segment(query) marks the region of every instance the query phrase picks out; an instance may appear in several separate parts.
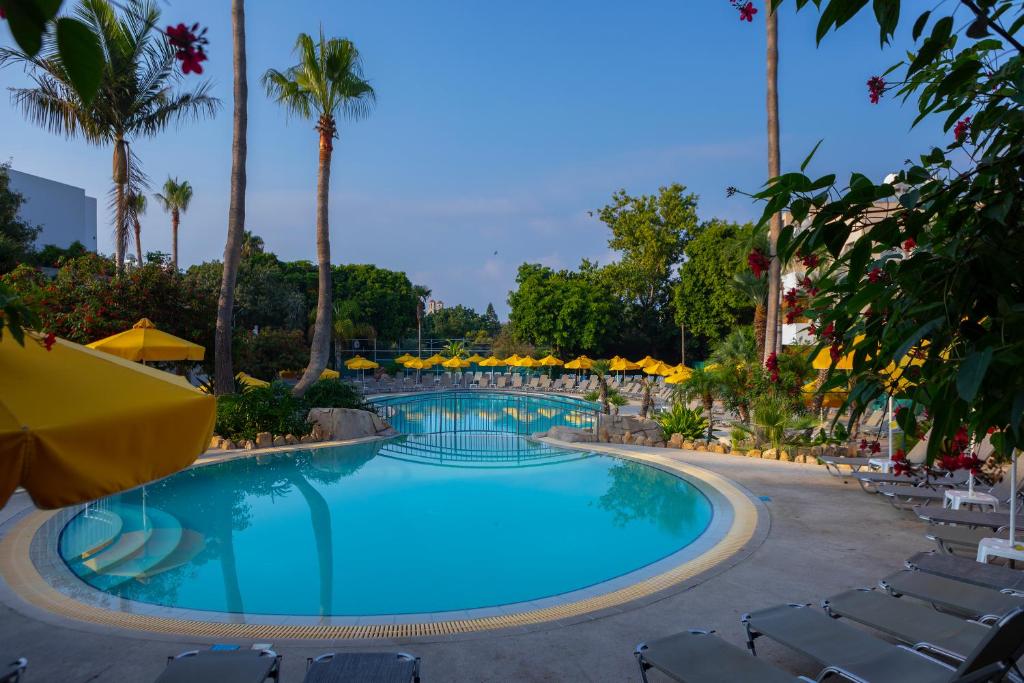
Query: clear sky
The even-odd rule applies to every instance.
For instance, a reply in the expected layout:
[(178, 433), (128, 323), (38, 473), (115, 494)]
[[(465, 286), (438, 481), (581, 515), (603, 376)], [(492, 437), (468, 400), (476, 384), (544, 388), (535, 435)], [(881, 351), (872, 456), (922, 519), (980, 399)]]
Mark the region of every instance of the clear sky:
[[(621, 187), (636, 195), (678, 181), (700, 195), (700, 217), (747, 220), (760, 213), (745, 197), (725, 198), (727, 185), (755, 190), (765, 177), (764, 50), (763, 1), (753, 24), (741, 23), (727, 0), (652, 0), (644, 3), (530, 0), (513, 3), (446, 1), (333, 2), (252, 0), (246, 4), (250, 87), (247, 226), (283, 259), (315, 259), (314, 221), (317, 138), (311, 122), (291, 119), (265, 96), (258, 77), (268, 68), (293, 65), (292, 47), (298, 32), (315, 33), (321, 24), (328, 35), (351, 38), (362, 51), (366, 73), (378, 93), (378, 104), (368, 120), (342, 123), (334, 158), (330, 212), (333, 262), (374, 264), (403, 271), (448, 304), (464, 303), (481, 310), (492, 301), (503, 317), (518, 264), (528, 261), (573, 268), (582, 256), (608, 263), (607, 229), (588, 215)], [(780, 79), (783, 170), (795, 170), (819, 138), (825, 138), (811, 172), (860, 171), (878, 179), (930, 145), (947, 142), (935, 128), (909, 129), (914, 110), (890, 99), (875, 107), (868, 102), (866, 80), (900, 58), (900, 49), (880, 50), (875, 26), (867, 14), (815, 47), (813, 9), (795, 15), (789, 1), (780, 16)], [(182, 265), (221, 258), (226, 230), (231, 138), (231, 46), (229, 0), (175, 0), (161, 3), (166, 23), (197, 21), (209, 27), (207, 76), (224, 105), (216, 119), (186, 125), (155, 138), (132, 141), (156, 192), (168, 174), (190, 180), (196, 194), (183, 220), (180, 240)], [(110, 216), (106, 208), (112, 150), (54, 136), (24, 121), (7, 97), (0, 97), (0, 157), (20, 170), (79, 186), (100, 200), (100, 251), (112, 252)], [(170, 251), (170, 221), (153, 202), (142, 221), (144, 249)], [(16, 67), (0, 72), (4, 87), (26, 82)], [(912, 0), (903, 4), (907, 15), (926, 3)], [(895, 47), (910, 46), (905, 30)]]

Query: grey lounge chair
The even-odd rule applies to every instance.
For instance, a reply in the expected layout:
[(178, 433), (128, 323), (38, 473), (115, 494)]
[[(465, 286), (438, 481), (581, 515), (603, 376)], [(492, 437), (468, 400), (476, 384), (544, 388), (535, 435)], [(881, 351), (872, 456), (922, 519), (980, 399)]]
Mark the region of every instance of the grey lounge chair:
[[(905, 509), (914, 505), (944, 504), (946, 491), (951, 488), (966, 489), (966, 481), (952, 486), (946, 485), (945, 480), (931, 480), (928, 484), (919, 486), (905, 485), (884, 485), (876, 487), (876, 492), (889, 498), (891, 503), (898, 508)], [(975, 490), (993, 495), (1002, 503), (1008, 503), (1010, 494), (1009, 482), (1005, 480), (993, 486), (986, 486), (980, 483), (975, 482)]]
[(913, 681), (917, 683), (960, 683), (1002, 680), (1006, 673), (1016, 669), (1016, 661), (1024, 648), (1024, 609), (1014, 610), (997, 622), (957, 669), (929, 656), (902, 646), (895, 646), (856, 628), (841, 623), (806, 605), (783, 605), (745, 616), (750, 648), (754, 650), (753, 639), (764, 634), (826, 666), (818, 680), (833, 672), (854, 681), (880, 683)]
[(958, 526), (947, 524), (933, 524), (928, 526), (925, 536), (928, 540), (935, 542), (940, 552), (948, 554), (976, 556), (978, 546), (982, 538), (992, 537), (993, 530), (987, 527), (977, 528), (965, 526)]
[[(936, 524), (954, 524), (973, 527), (983, 527), (998, 530), (1009, 525), (1010, 518), (1008, 512), (1003, 511), (995, 512), (982, 512), (966, 510), (956, 510), (941, 508), (934, 506), (916, 506), (912, 509), (920, 519)], [(1024, 515), (1018, 514), (1017, 518), (1019, 523), (1024, 527)]]
[(654, 669), (681, 683), (733, 683), (751, 681), (762, 683), (793, 683), (797, 681), (812, 681), (808, 678), (795, 676), (757, 658), (748, 656), (740, 649), (720, 639), (710, 631), (694, 629), (637, 645), (634, 652), (640, 671), (642, 682), (648, 683), (647, 670)]
[(307, 660), (307, 670), (303, 683), (416, 683), (420, 681), (419, 658), (409, 654), (400, 653), (329, 653)]
[(279, 681), (281, 657), (270, 650), (240, 650), (197, 650), (187, 651), (168, 658), (167, 666), (154, 683), (262, 683), (267, 679)]
[(0, 683), (17, 683), (22, 680), (22, 677), (26, 670), (28, 665), (27, 659), (23, 658), (19, 658), (9, 662), (4, 666), (0, 666)]
[(997, 590), (1011, 590), (1017, 592), (1024, 592), (1024, 571), (993, 564), (980, 563), (970, 558), (932, 552), (916, 554), (907, 560), (908, 568)]
[(841, 617), (868, 626), (917, 650), (929, 652), (962, 661), (989, 635), (990, 627), (951, 615), (938, 612), (930, 607), (908, 601), (895, 599), (878, 590), (866, 589), (856, 589), (843, 592), (822, 601), (822, 606), (828, 616)]
[(948, 488), (959, 486), (967, 482), (968, 474), (967, 470), (960, 470), (950, 473), (941, 470), (922, 473), (905, 474), (897, 475), (893, 473), (874, 472), (858, 473), (853, 475), (864, 490), (870, 493), (879, 493), (882, 485), (904, 485), (908, 484), (937, 487), (944, 486)]
[(931, 604), (938, 609), (980, 621), (984, 623), (994, 622), (1015, 609), (1024, 608), (1024, 596), (1010, 594), (919, 571), (903, 570), (883, 579), (879, 584), (883, 589), (895, 596), (905, 595)]
[[(874, 456), (860, 457), (832, 456), (820, 456), (819, 460), (824, 463), (829, 473), (843, 478), (847, 478), (862, 474), (861, 469), (874, 467), (869, 461), (883, 459), (887, 457), (879, 454)], [(930, 434), (930, 430), (906, 455), (907, 462), (913, 464), (921, 464), (926, 461), (927, 449), (927, 439)], [(840, 465), (851, 468), (851, 472), (844, 472), (839, 469)], [(896, 483), (909, 481), (906, 477)]]

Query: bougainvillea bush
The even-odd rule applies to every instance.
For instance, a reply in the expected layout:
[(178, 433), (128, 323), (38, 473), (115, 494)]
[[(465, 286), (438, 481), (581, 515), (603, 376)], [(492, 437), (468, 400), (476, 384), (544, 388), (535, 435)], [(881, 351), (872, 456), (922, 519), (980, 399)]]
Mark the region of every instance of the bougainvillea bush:
[[(977, 441), (993, 428), (1003, 431), (994, 440), (1004, 456), (1024, 443), (1024, 237), (1021, 230), (1024, 189), (1024, 46), (1019, 39), (1024, 3), (1019, 0), (969, 0), (935, 4), (932, 10), (905, 18), (897, 0), (874, 0), (872, 7), (883, 43), (892, 39), (900, 22), (911, 22), (913, 44), (905, 61), (869, 77), (867, 97), (878, 106), (896, 106), (895, 99), (917, 108), (917, 120), (938, 123), (945, 137), (881, 184), (857, 172), (841, 183), (834, 175), (806, 176), (807, 160), (798, 171), (772, 179), (757, 197), (766, 203), (762, 221), (787, 208), (797, 224), (783, 232), (779, 249), (785, 259), (806, 261), (812, 288), (800, 294), (801, 315), (811, 319), (821, 348), (830, 348), (833, 359), (854, 351), (852, 371), (833, 371), (825, 388), (851, 384), (850, 419), (855, 419), (873, 399), (892, 394), (912, 399), (914, 409), (901, 411), (898, 418), (904, 431), (917, 434), (916, 419), (922, 405), (932, 421), (929, 460), (942, 459), (944, 444), (957, 443), (964, 432)], [(824, 0), (812, 3), (820, 9), (819, 40), (867, 8), (867, 0)], [(799, 9), (808, 8), (808, 0), (796, 0)]]

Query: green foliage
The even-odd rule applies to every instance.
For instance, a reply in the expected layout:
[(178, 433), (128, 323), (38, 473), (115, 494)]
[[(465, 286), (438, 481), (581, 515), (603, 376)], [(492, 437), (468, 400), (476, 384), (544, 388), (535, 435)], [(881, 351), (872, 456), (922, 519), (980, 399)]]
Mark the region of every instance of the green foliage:
[(298, 330), (286, 330), (270, 328), (263, 328), (258, 334), (248, 330), (240, 330), (236, 332), (234, 342), (234, 366), (237, 371), (245, 372), (259, 379), (268, 381), (277, 377), (280, 370), (301, 370), (308, 364), (309, 350), (302, 332)]
[(709, 340), (718, 339), (729, 329), (739, 323), (743, 311), (751, 307), (751, 302), (732, 285), (733, 278), (747, 269), (746, 254), (739, 246), (747, 241), (746, 233), (753, 232), (753, 225), (742, 225), (716, 220), (712, 220), (697, 226), (685, 248), (686, 261), (679, 267), (679, 280), (673, 289), (673, 307), (675, 311), (675, 323), (686, 325), (687, 333)]
[[(412, 284), (405, 273), (379, 268), (375, 265), (360, 264), (356, 265), (341, 265), (332, 267), (333, 300), (349, 300), (355, 302), (360, 312), (360, 322), (371, 325), (376, 332), (378, 339), (397, 341), (410, 330), (415, 328), (417, 299)], [(315, 267), (312, 272), (310, 301), (316, 301), (315, 288)]]
[(63, 248), (50, 244), (45, 245), (31, 257), (29, 262), (40, 267), (59, 267), (63, 260), (78, 258), (86, 255), (91, 252), (80, 242), (76, 240), (67, 247)]
[(482, 333), (486, 336), (492, 336), (500, 333), (500, 324), (496, 324), (497, 320), (496, 315), (492, 318), (486, 315), (480, 315), (474, 309), (461, 305), (446, 307), (433, 313), (427, 314), (423, 320), (423, 333), (425, 337), (452, 339), (468, 339), (473, 340)]
[(18, 217), (21, 206), (26, 202), (24, 196), (10, 188), (10, 178), (7, 164), (0, 164), (0, 274), (8, 272), (21, 263), (29, 261), (33, 254), (35, 240), (42, 227), (30, 225)]
[(668, 410), (655, 414), (655, 418), (662, 427), (664, 437), (666, 441), (675, 433), (679, 433), (687, 440), (693, 440), (703, 438), (708, 434), (709, 421), (701, 414), (701, 410), (697, 409), (692, 410), (679, 403), (675, 403)]
[[(1024, 444), (1024, 375), (1019, 370), (1024, 351), (1024, 285), (1022, 219), (1024, 215), (1024, 97), (1024, 47), (1016, 37), (1024, 4), (1018, 0), (942, 4), (917, 16), (908, 58), (885, 74), (895, 95), (917, 103), (918, 122), (934, 117), (948, 136), (946, 146), (926, 151), (900, 171), (893, 182), (877, 184), (858, 172), (840, 184), (834, 174), (813, 178), (800, 171), (775, 178), (756, 196), (766, 202), (762, 220), (787, 207), (805, 230), (785, 230), (779, 244), (784, 257), (815, 254), (821, 262), (810, 273), (821, 294), (807, 302), (807, 313), (821, 329), (835, 330), (820, 346), (836, 345), (855, 352), (851, 372), (834, 371), (825, 387), (851, 383), (851, 421), (874, 400), (896, 390), (884, 371), (891, 362), (906, 362), (911, 352), (921, 362), (910, 373), (915, 385), (904, 391), (916, 406), (925, 406), (934, 419), (928, 457), (934, 459), (941, 444), (965, 424), (976, 439), (993, 427), (1005, 430), (1004, 454)], [(818, 39), (858, 13), (866, 3), (831, 0), (822, 12)], [(883, 39), (889, 38), (900, 19), (898, 0), (877, 0), (873, 5)], [(915, 408), (900, 412), (901, 426), (909, 433), (916, 432)], [(891, 202), (889, 211), (879, 212), (879, 201)], [(853, 224), (871, 226), (853, 235)], [(854, 349), (854, 338), (864, 336)]]
[(23, 345), (25, 332), (29, 330), (37, 330), (41, 328), (36, 310), (25, 303), (21, 296), (13, 289), (0, 280), (0, 340), (6, 329), (16, 342)]
[(456, 341), (449, 339), (446, 344), (442, 347), (442, 354), (448, 357), (464, 357), (469, 355), (467, 351), (465, 343), (461, 341)]
[(532, 345), (549, 347), (558, 353), (571, 355), (584, 352), (596, 354), (609, 349), (622, 328), (621, 306), (617, 298), (609, 289), (600, 270), (585, 260), (578, 271), (559, 271), (537, 264), (522, 264), (517, 275), (517, 289), (509, 293), (508, 302), (510, 306), (509, 325), (515, 339)]
[(190, 205), (193, 194), (193, 188), (187, 180), (180, 181), (176, 178), (168, 177), (163, 186), (163, 192), (154, 195), (165, 212), (169, 213), (180, 212), (186, 212)]
[(217, 417), (215, 429), (217, 434), (234, 439), (254, 439), (259, 432), (269, 432), (275, 435), (292, 434), (298, 436), (309, 433), (311, 425), (305, 421), (310, 407), (306, 400), (292, 396), (291, 387), (282, 382), (273, 382), (269, 387), (253, 387), (240, 394), (217, 396)]
[(351, 384), (337, 380), (318, 380), (308, 389), (303, 398), (310, 408), (314, 407), (323, 408), (366, 408), (361, 395), (357, 389)]

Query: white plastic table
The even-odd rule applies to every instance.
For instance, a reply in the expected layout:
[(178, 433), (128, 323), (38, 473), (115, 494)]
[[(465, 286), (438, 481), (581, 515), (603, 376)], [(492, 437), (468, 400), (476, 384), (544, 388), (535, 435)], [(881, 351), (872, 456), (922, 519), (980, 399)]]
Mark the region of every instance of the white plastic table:
[(1005, 538), (985, 538), (980, 540), (976, 560), (981, 563), (987, 563), (990, 557), (999, 557), (1008, 559), (1012, 561), (1024, 560), (1024, 543), (1018, 542), (1011, 546), (1009, 540)]
[(990, 507), (993, 512), (997, 511), (998, 507), (998, 499), (994, 496), (990, 494), (978, 491), (971, 492), (967, 490), (945, 490), (944, 507), (958, 510), (963, 506), (967, 506)]
[(869, 461), (870, 466), (877, 468), (883, 473), (889, 473), (891, 470), (894, 462), (887, 457), (883, 458), (870, 458)]

